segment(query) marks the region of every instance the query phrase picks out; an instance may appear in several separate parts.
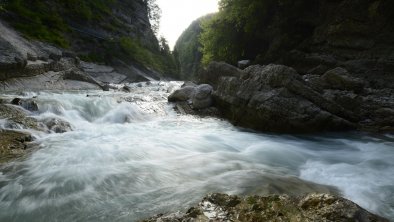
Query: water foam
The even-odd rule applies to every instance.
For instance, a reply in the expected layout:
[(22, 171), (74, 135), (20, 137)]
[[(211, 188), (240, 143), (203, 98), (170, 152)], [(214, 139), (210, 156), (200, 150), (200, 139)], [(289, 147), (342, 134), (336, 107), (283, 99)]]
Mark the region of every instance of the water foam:
[[(312, 182), (335, 186), (347, 197), (368, 209), (388, 217), (394, 217), (394, 204), (389, 198), (393, 196), (394, 168), (392, 161), (394, 157), (394, 143), (390, 137), (379, 138), (356, 134), (299, 137), (279, 135), (270, 135), (243, 131), (222, 120), (181, 115), (177, 115), (166, 101), (169, 89), (179, 83), (154, 83), (140, 87), (136, 84), (130, 85), (132, 93), (87, 91), (77, 92), (46, 92), (26, 94), (26, 98), (32, 95), (37, 96), (39, 111), (33, 115), (39, 120), (55, 117), (70, 122), (75, 130), (61, 134), (41, 134), (36, 138), (40, 148), (24, 160), (14, 162), (0, 168), (0, 220), (9, 221), (135, 221), (157, 213), (178, 210), (196, 203), (208, 192), (224, 192), (232, 194), (257, 194), (280, 193), (301, 194), (305, 192), (336, 192), (335, 188), (319, 185)], [(0, 126), (6, 123), (1, 119)]]

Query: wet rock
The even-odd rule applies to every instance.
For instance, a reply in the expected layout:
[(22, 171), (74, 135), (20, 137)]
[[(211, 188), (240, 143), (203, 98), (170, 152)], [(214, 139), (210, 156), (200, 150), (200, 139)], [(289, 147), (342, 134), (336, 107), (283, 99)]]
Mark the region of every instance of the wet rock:
[(196, 89), (196, 87), (192, 86), (186, 86), (179, 89), (174, 92), (168, 97), (168, 101), (171, 102), (182, 101), (186, 101), (192, 98), (192, 97), (195, 93)]
[(56, 133), (64, 133), (70, 131), (72, 131), (72, 126), (68, 122), (58, 118), (49, 118), (44, 120), (43, 119), (43, 123), (47, 126), (48, 130), (49, 130)]
[(41, 130), (37, 120), (31, 117), (26, 116), (29, 115), (26, 110), (22, 109), (22, 108), (9, 105), (5, 104), (0, 104), (0, 118), (6, 119), (13, 124), (17, 124), (23, 128), (27, 128), (32, 129)]
[(195, 108), (191, 106), (191, 104), (186, 101), (182, 102), (177, 102), (174, 108), (179, 114), (186, 115), (186, 114), (199, 116), (204, 117), (208, 117), (206, 116), (219, 118), (222, 116), (220, 111), (215, 107), (209, 107), (201, 109), (195, 109)]
[(124, 86), (120, 89), (124, 92), (129, 92), (127, 93), (131, 92), (131, 88), (128, 86), (126, 85)]
[(30, 99), (28, 99), (14, 98), (11, 102), (11, 104), (20, 106), (27, 110), (32, 111), (38, 111), (38, 105), (34, 100)]
[(211, 95), (213, 90), (212, 86), (211, 86), (207, 84), (201, 84), (195, 88), (195, 92), (192, 96), (192, 104), (194, 109), (202, 109), (210, 107), (212, 104), (212, 99)]
[(329, 194), (320, 194), (314, 193), (303, 196), (295, 197), (284, 195), (256, 196), (241, 197), (215, 193), (204, 197), (197, 207), (192, 207), (185, 214), (175, 213), (177, 214), (159, 215), (143, 221), (146, 222), (172, 221), (197, 221), (201, 222), (220, 221), (254, 222), (273, 221), (301, 221), (305, 222), (324, 221), (334, 221), (343, 222), (347, 221), (382, 222), (388, 222), (388, 220), (368, 212), (349, 200)]
[(173, 92), (168, 98), (168, 102), (176, 102), (175, 108), (179, 113), (183, 114), (187, 114), (205, 116), (211, 115), (217, 117), (220, 112), (215, 108), (211, 107), (213, 103), (212, 95), (213, 87), (207, 84), (196, 85), (194, 84), (184, 84), (183, 87)]
[(104, 92), (105, 91), (109, 91), (110, 89), (110, 88), (109, 84), (104, 84), (102, 88)]
[(27, 144), (33, 140), (32, 136), (30, 134), (26, 133), (8, 130), (0, 130), (0, 163), (8, 161), (21, 156), (26, 153), (26, 150), (28, 146)]

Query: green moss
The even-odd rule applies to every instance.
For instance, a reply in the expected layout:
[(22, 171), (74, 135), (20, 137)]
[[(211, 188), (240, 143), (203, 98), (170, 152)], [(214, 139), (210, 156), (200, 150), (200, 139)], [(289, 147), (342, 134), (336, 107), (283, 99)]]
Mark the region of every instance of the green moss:
[(75, 18), (79, 20), (88, 22), (92, 20), (101, 20), (111, 13), (109, 5), (114, 3), (115, 0), (87, 0), (83, 1), (75, 0), (64, 0), (42, 1), (31, 1), (15, 0), (6, 2), (1, 9), (12, 13), (19, 18), (10, 20), (11, 24), (27, 38), (40, 40), (54, 44), (64, 48), (68, 48), (70, 44), (66, 37), (66, 34), (71, 32), (69, 25), (65, 22), (64, 18), (71, 17)]
[[(12, 0), (3, 3), (4, 10), (8, 11), (11, 16), (4, 16), (13, 27), (24, 35), (27, 39), (34, 39), (54, 44), (63, 48), (69, 48), (71, 45), (70, 40), (79, 44), (87, 44), (86, 48), (90, 50), (79, 55), (82, 60), (93, 62), (106, 62), (114, 59), (119, 59), (127, 63), (131, 60), (139, 64), (144, 66), (166, 74), (170, 74), (176, 72), (174, 59), (170, 51), (163, 51), (159, 46), (157, 41), (140, 41), (140, 39), (127, 36), (112, 39), (103, 37), (94, 38), (88, 33), (78, 30), (79, 26), (95, 27), (97, 26), (115, 34), (112, 36), (119, 36), (119, 30), (126, 30), (133, 31), (133, 28), (125, 27), (124, 23), (111, 13), (117, 0), (57, 0), (45, 1), (33, 0), (29, 1), (25, 0)], [(74, 23), (79, 24), (78, 28), (73, 26)]]

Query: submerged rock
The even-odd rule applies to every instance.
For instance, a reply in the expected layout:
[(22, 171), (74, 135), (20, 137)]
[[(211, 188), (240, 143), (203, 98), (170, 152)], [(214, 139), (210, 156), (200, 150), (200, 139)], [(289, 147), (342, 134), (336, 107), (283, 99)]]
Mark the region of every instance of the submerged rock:
[(52, 131), (56, 133), (62, 133), (70, 131), (72, 131), (72, 127), (71, 127), (70, 123), (67, 122), (61, 119), (57, 118), (50, 118), (43, 120), (43, 123), (47, 126), (48, 130)]
[(193, 221), (203, 222), (218, 221), (251, 222), (278, 221), (300, 221), (304, 222), (327, 221), (343, 222), (347, 221), (382, 222), (388, 222), (388, 220), (368, 212), (356, 204), (346, 199), (329, 194), (320, 194), (314, 193), (298, 197), (292, 197), (285, 195), (255, 196), (242, 197), (216, 193), (208, 195), (195, 207), (190, 208), (186, 213), (176, 213), (164, 215), (158, 215), (149, 219), (144, 220), (144, 222), (154, 222)]
[(19, 107), (14, 106), (5, 104), (0, 104), (0, 118), (7, 119), (11, 124), (20, 126), (20, 127), (28, 129), (32, 129), (39, 130), (41, 129), (39, 124), (37, 120), (31, 117), (27, 117), (27, 111)]
[(20, 106), (27, 110), (32, 111), (38, 111), (38, 105), (34, 100), (30, 99), (28, 99), (14, 98), (11, 102), (11, 104)]
[(33, 139), (31, 135), (27, 133), (8, 130), (0, 130), (0, 163), (5, 162), (10, 160), (21, 156), (26, 153), (27, 145), (27, 143), (32, 141)]
[(120, 89), (124, 92), (128, 92), (127, 93), (131, 92), (131, 88), (128, 86), (126, 85), (124, 86)]

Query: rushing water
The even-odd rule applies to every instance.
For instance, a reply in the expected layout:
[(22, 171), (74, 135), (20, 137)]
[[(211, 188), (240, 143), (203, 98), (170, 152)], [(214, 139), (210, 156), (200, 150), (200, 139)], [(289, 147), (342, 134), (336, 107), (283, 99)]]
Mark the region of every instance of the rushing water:
[[(179, 83), (154, 83), (148, 86), (131, 85), (132, 93), (110, 92), (45, 92), (24, 94), (25, 98), (36, 96), (40, 111), (30, 114), (38, 119), (57, 117), (70, 122), (75, 130), (61, 134), (33, 132), (39, 148), (25, 158), (0, 167), (0, 221), (135, 221), (158, 213), (184, 209), (196, 203), (208, 192), (223, 192), (231, 194), (259, 194), (278, 193), (301, 194), (307, 192), (337, 192), (371, 211), (390, 218), (394, 218), (394, 138), (389, 135), (374, 136), (357, 133), (350, 133), (338, 135), (314, 135), (300, 136), (263, 134), (237, 128), (224, 121), (212, 118), (202, 118), (176, 114), (166, 101), (167, 91)], [(11, 98), (17, 95), (3, 95)]]

